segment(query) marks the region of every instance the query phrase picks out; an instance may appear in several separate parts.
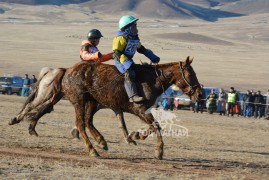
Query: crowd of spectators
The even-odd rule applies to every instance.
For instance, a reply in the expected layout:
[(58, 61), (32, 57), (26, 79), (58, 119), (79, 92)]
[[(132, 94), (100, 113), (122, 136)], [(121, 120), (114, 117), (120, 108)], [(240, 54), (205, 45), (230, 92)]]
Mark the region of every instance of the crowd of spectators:
[[(220, 115), (231, 116), (231, 117), (236, 115), (241, 116), (248, 118), (252, 117), (261, 119), (262, 118), (269, 120), (269, 89), (266, 95), (262, 95), (260, 90), (255, 92), (252, 90), (247, 90), (246, 93), (240, 93), (236, 91), (234, 87), (231, 87), (227, 93), (221, 87), (217, 94), (214, 89), (211, 89), (211, 93), (202, 99), (193, 103), (192, 105), (192, 109), (194, 113), (202, 112), (206, 109), (209, 114), (217, 113)], [(178, 110), (179, 102), (177, 98), (167, 98), (162, 101), (162, 105), (165, 110)]]

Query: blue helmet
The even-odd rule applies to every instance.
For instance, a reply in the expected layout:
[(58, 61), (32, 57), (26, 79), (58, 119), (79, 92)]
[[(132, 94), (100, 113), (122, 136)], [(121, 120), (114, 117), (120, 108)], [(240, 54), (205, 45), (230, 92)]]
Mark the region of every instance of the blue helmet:
[(138, 21), (138, 19), (132, 16), (122, 16), (120, 20), (119, 21), (119, 26), (120, 30), (122, 30), (128, 26), (129, 25), (137, 21)]

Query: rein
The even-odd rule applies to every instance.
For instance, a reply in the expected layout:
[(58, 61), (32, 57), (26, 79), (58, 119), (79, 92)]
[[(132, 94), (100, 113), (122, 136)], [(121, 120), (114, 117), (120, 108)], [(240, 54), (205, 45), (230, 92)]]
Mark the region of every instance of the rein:
[(165, 90), (163, 84), (159, 75), (157, 71), (157, 66), (156, 64), (154, 69), (155, 69), (156, 76), (159, 78), (157, 78), (159, 81), (162, 87), (163, 92), (165, 95)]

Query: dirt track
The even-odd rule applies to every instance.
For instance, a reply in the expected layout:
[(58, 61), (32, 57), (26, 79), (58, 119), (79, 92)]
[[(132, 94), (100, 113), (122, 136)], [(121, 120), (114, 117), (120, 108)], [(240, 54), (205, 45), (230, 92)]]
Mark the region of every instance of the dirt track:
[[(180, 175), (197, 175), (197, 177), (207, 178), (220, 177), (227, 177), (227, 175), (240, 173), (241, 170), (248, 171), (253, 171), (257, 170), (261, 173), (265, 174), (269, 167), (269, 165), (263, 165), (243, 163), (233, 162), (217, 162), (202, 160), (190, 161), (192, 160), (182, 159), (166, 160), (160, 161), (153, 159), (145, 159), (141, 158), (133, 159), (104, 157), (98, 158), (89, 158), (88, 156), (79, 154), (75, 154), (72, 152), (57, 153), (49, 151), (41, 151), (34, 150), (27, 148), (15, 147), (9, 148), (1, 147), (0, 150), (1, 157), (6, 156), (15, 156), (19, 159), (26, 159), (37, 158), (41, 159), (46, 163), (52, 163), (59, 162), (83, 168), (91, 168), (97, 165), (102, 165), (108, 168), (113, 171), (125, 169), (133, 173), (137, 172), (138, 173), (149, 173), (155, 171), (161, 174), (168, 174), (169, 176), (176, 177)], [(246, 175), (246, 177), (250, 179), (259, 178), (260, 176), (255, 173), (251, 175)]]
[[(38, 137), (29, 136), (27, 128), (27, 121), (13, 126), (7, 126), (8, 120), (18, 112), (24, 100), (23, 97), (0, 95), (1, 102), (0, 123), (1, 134), (0, 147), (0, 177), (5, 178), (34, 179), (38, 178), (53, 179), (85, 179), (89, 178), (98, 179), (108, 179), (113, 177), (117, 179), (127, 178), (132, 179), (169, 178), (176, 179), (180, 178), (195, 179), (266, 179), (269, 174), (269, 167), (268, 154), (269, 156), (268, 132), (269, 122), (265, 120), (245, 119), (239, 117), (229, 118), (216, 115), (200, 114), (193, 114), (192, 112), (185, 110), (174, 112), (178, 119), (177, 124), (188, 129), (188, 136), (180, 137), (164, 136), (165, 150), (164, 160), (158, 160), (154, 159), (154, 147), (156, 143), (156, 137), (150, 137), (144, 141), (139, 141), (137, 146), (125, 144), (121, 130), (118, 127), (113, 113), (109, 110), (103, 110), (97, 113), (95, 117), (95, 124), (107, 140), (109, 147), (108, 151), (97, 149), (101, 156), (100, 158), (93, 158), (88, 156), (82, 141), (76, 141), (71, 138), (70, 131), (73, 125), (74, 114), (71, 106), (68, 101), (63, 100), (55, 106), (54, 112), (43, 117), (37, 126)], [(142, 127), (147, 127), (134, 116), (126, 114), (127, 125), (130, 131), (136, 130)], [(105, 117), (108, 121), (103, 121)]]

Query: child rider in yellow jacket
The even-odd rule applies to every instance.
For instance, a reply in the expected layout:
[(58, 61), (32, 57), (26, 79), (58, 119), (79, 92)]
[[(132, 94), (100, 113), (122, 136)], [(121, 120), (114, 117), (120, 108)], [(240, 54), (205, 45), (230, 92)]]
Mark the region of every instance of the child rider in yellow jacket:
[(138, 95), (136, 86), (134, 82), (136, 74), (132, 67), (134, 63), (133, 59), (132, 59), (136, 51), (143, 54), (147, 57), (154, 63), (158, 63), (161, 59), (150, 50), (145, 48), (140, 42), (138, 35), (138, 31), (136, 23), (138, 19), (132, 16), (123, 16), (119, 22), (119, 31), (117, 31), (116, 36), (113, 41), (113, 52), (114, 52), (113, 56), (115, 61), (115, 65), (120, 72), (125, 75), (125, 80), (124, 85), (130, 102), (140, 102), (144, 100), (144, 98), (139, 96)]

